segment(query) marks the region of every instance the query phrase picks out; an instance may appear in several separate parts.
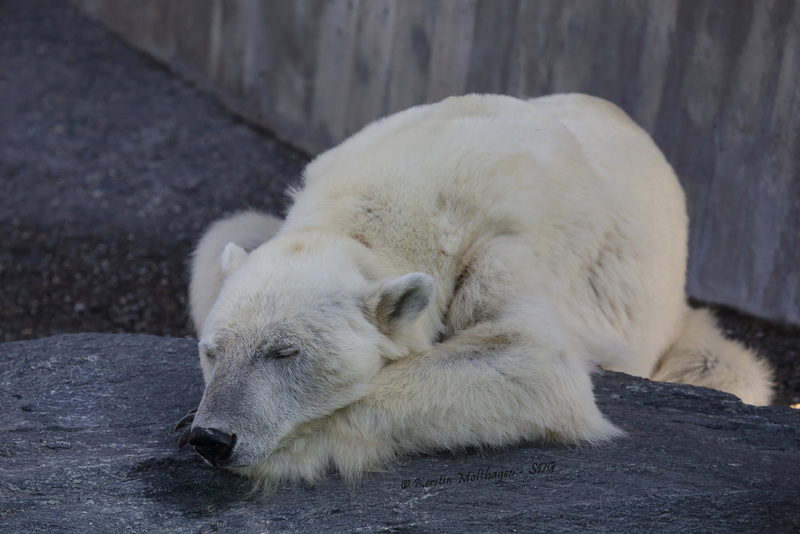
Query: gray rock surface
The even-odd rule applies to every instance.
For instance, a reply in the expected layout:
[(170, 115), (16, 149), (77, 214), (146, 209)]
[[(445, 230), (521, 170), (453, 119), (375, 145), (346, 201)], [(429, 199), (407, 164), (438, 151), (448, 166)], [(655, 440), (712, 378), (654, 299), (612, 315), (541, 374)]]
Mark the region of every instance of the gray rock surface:
[(270, 497), (249, 494), (249, 484), (236, 476), (206, 467), (195, 453), (177, 450), (172, 424), (199, 401), (203, 387), (192, 340), (134, 335), (81, 334), (0, 344), (0, 532), (306, 532), (476, 532), (480, 531), (607, 532), (796, 532), (800, 527), (800, 413), (784, 407), (747, 407), (729, 395), (701, 388), (655, 383), (615, 373), (598, 373), (594, 383), (602, 409), (628, 436), (602, 447), (541, 447), (522, 445), (504, 450), (470, 451), (403, 458), (385, 474), (370, 476), (356, 487), (348, 487), (333, 475), (314, 488), (284, 487)]

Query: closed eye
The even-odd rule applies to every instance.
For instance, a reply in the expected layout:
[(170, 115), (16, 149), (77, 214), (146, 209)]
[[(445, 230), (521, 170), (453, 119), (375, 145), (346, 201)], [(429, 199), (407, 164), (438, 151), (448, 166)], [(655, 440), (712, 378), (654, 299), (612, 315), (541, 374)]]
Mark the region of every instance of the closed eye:
[(202, 349), (200, 350), (205, 353), (206, 357), (207, 357), (211, 360), (216, 360), (218, 354), (217, 353), (217, 349), (209, 347), (208, 348)]
[(267, 353), (267, 356), (272, 358), (279, 359), (288, 358), (296, 356), (299, 354), (299, 350), (292, 347), (282, 348), (283, 349), (272, 350)]

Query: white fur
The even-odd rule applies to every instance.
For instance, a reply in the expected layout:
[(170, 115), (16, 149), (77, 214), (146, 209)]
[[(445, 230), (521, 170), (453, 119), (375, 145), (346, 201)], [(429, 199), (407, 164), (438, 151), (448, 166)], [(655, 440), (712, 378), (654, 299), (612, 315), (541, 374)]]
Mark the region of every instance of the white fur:
[[(611, 103), (584, 95), (562, 95), (523, 101), (508, 97), (471, 95), (411, 109), (375, 123), (310, 163), (286, 221), (278, 232), (275, 219), (248, 213), (216, 224), (202, 240), (194, 257), (191, 300), (207, 387), (194, 424), (238, 434), (238, 441), (229, 466), (268, 486), (284, 480), (316, 480), (332, 465), (348, 478), (376, 468), (399, 453), (476, 446), (498, 446), (522, 441), (599, 442), (620, 433), (596, 408), (589, 374), (595, 365), (655, 379), (677, 380), (727, 390), (757, 405), (770, 401), (769, 369), (750, 352), (722, 338), (705, 315), (688, 309), (683, 295), (688, 223), (681, 189), (672, 170), (648, 135)], [(297, 347), (297, 356), (278, 360), (268, 356), (285, 347)]]
[(204, 320), (208, 315), (219, 293), (224, 276), (221, 259), (223, 251), (228, 243), (235, 242), (246, 250), (251, 250), (271, 239), (283, 223), (279, 218), (270, 215), (253, 212), (245, 212), (216, 222), (206, 231), (195, 250), (193, 257), (189, 295), (191, 316), (196, 329), (200, 332)]
[(739, 343), (722, 337), (713, 317), (707, 310), (687, 310), (680, 330), (675, 337), (674, 344), (663, 354), (651, 376), (653, 380), (684, 383), (708, 387), (736, 394), (746, 403), (757, 405), (767, 404), (772, 395), (772, 371), (766, 362), (753, 356), (751, 351)]

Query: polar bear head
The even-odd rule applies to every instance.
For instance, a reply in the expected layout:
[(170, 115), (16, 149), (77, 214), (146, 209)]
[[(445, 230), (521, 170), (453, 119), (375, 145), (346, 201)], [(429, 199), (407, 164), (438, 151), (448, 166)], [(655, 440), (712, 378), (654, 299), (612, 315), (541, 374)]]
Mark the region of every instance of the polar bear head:
[(203, 326), (198, 349), (207, 386), (192, 425), (189, 442), (211, 464), (222, 467), (245, 467), (263, 461), (296, 427), (317, 418), (322, 418), (366, 395), (371, 378), (389, 361), (429, 346), (430, 334), (422, 318), (435, 296), (434, 280), (426, 274), (414, 273), (376, 281), (360, 259), (363, 252), (357, 242), (319, 232), (302, 231), (275, 238), (250, 253), (231, 243), (222, 254), (222, 271), (226, 278), (219, 295)]

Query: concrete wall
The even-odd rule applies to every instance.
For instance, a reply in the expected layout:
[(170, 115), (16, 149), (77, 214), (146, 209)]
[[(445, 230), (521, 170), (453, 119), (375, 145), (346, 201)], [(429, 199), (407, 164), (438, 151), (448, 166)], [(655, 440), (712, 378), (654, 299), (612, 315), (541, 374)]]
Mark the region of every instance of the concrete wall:
[(793, 0), (446, 0), (169, 0), (72, 0), (135, 45), (217, 93), (232, 108), (313, 154), (335, 143), (377, 117), (417, 104), (467, 92), (494, 92), (525, 96), (577, 90), (608, 98), (622, 107), (652, 134), (678, 172), (686, 190), (692, 220), (688, 292), (697, 299), (726, 304), (763, 317), (800, 325), (800, 56), (800, 2)]

